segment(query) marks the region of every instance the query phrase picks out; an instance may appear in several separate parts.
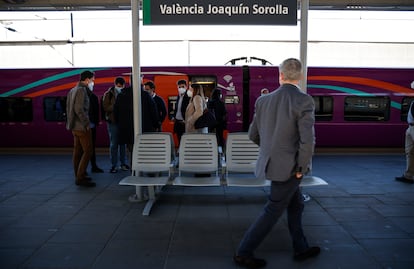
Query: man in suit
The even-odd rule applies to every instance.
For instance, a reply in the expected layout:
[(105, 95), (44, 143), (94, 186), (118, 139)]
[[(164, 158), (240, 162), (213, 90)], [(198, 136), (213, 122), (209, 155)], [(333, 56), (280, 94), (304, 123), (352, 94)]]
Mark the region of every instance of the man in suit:
[(301, 91), (298, 86), (303, 76), (301, 63), (298, 59), (290, 58), (282, 62), (279, 68), (279, 81), (280, 87), (275, 91), (257, 99), (255, 107), (255, 114), (249, 129), (249, 138), (260, 147), (260, 150), (255, 173), (258, 178), (265, 178), (271, 181), (270, 195), (262, 213), (250, 227), (244, 236), (234, 257), (234, 263), (249, 268), (260, 268), (266, 266), (266, 260), (254, 257), (254, 252), (286, 209), (287, 213), (289, 231), (292, 239), (294, 252), (293, 259), (300, 261), (319, 255), (320, 247), (309, 247), (303, 232), (301, 220), (304, 207), (303, 200), (299, 185), (303, 176), (310, 168), (314, 147), (314, 103), (312, 97)]
[(174, 120), (174, 133), (177, 135), (178, 141), (179, 144), (182, 136), (185, 132), (185, 112), (190, 100), (190, 98), (187, 94), (188, 87), (187, 85), (187, 81), (185, 80), (180, 80), (177, 82), (178, 92), (177, 101), (174, 110), (174, 112), (172, 120)]
[(161, 132), (162, 130), (162, 124), (166, 117), (167, 113), (166, 106), (164, 100), (159, 96), (155, 93), (155, 88), (156, 88), (155, 84), (151, 81), (147, 81), (149, 82), (144, 83), (144, 90), (148, 92), (155, 102), (156, 103), (159, 115), (159, 121), (160, 119), (159, 126), (159, 127), (157, 131)]

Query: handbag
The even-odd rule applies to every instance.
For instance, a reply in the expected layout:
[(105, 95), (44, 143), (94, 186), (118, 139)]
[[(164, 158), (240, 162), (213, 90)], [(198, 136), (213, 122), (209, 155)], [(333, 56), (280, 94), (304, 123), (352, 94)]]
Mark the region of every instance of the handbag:
[(206, 127), (213, 128), (217, 123), (215, 116), (214, 111), (212, 111), (207, 108), (206, 108), (203, 113), (196, 121), (194, 125), (196, 129), (198, 129)]

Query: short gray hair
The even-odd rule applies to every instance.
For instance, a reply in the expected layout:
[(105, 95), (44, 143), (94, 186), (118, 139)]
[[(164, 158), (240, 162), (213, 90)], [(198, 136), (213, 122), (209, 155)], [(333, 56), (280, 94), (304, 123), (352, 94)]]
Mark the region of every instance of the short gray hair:
[(302, 64), (299, 59), (293, 58), (288, 58), (281, 63), (279, 67), (279, 72), (284, 74), (285, 79), (288, 80), (299, 80), (301, 79), (302, 71)]

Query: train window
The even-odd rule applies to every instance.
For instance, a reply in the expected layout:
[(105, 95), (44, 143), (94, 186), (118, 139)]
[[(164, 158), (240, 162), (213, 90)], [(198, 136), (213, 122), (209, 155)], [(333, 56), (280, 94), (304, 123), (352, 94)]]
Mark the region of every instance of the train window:
[(413, 102), (414, 101), (414, 97), (405, 97), (402, 99), (401, 108), (401, 121), (406, 122), (407, 120), (407, 116), (410, 106), (411, 102)]
[(390, 112), (390, 101), (389, 97), (383, 96), (366, 96), (368, 97), (360, 96), (351, 96), (345, 98), (344, 111), (344, 119), (348, 121), (388, 121)]
[(58, 96), (56, 97), (46, 97), (43, 99), (44, 117), (45, 121), (48, 121), (61, 122), (66, 120), (66, 96)]
[(0, 122), (31, 122), (33, 119), (33, 107), (31, 98), (23, 97), (2, 97), (0, 100)]
[(216, 88), (217, 84), (217, 78), (214, 76), (190, 76), (189, 79), (191, 84), (199, 84), (203, 86), (204, 93), (205, 97), (210, 98), (211, 95), (213, 90)]
[(313, 96), (313, 98), (315, 105), (315, 120), (318, 121), (328, 121), (332, 120), (333, 116), (333, 97), (331, 96)]

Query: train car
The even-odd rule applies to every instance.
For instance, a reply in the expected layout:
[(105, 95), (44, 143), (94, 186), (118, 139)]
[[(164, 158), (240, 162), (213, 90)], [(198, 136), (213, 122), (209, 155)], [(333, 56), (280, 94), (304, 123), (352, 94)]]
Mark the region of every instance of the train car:
[[(409, 106), (414, 97), (410, 84), (414, 79), (414, 69), (356, 68), (335, 68), (309, 67), (307, 91), (315, 100), (316, 129), (316, 147), (402, 147), (404, 143), (404, 132), (407, 126), (406, 119)], [(118, 76), (124, 76), (129, 84), (131, 67), (102, 67), (97, 68), (19, 69), (0, 69), (0, 76), (2, 83), (0, 90), (0, 147), (71, 147), (73, 142), (71, 133), (65, 129), (65, 106), (66, 94), (77, 82), (82, 71), (87, 69), (95, 72), (96, 76), (94, 91), (100, 99), (106, 90), (113, 85), (114, 79)], [(192, 83), (203, 84), (207, 97), (215, 87), (221, 88), (228, 113), (228, 132), (247, 131), (254, 112), (254, 104), (262, 89), (266, 88), (273, 92), (278, 86), (278, 68), (273, 66), (222, 66), (184, 67), (142, 67), (143, 81), (151, 80), (155, 82), (157, 94), (163, 97), (170, 115), (163, 124), (163, 130), (172, 132), (173, 126), (171, 114), (176, 104), (177, 92), (176, 82), (180, 79), (185, 79)], [(105, 120), (101, 119), (97, 131), (97, 147), (108, 147), (109, 143)]]

